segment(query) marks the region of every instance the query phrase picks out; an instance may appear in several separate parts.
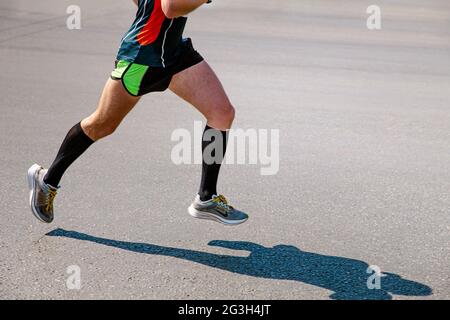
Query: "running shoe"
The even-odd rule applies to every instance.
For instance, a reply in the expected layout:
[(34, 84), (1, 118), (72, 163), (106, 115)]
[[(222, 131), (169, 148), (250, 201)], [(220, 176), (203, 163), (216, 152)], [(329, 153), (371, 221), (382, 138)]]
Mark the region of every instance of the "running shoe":
[(228, 203), (227, 199), (222, 195), (214, 195), (211, 200), (207, 201), (201, 201), (199, 195), (197, 195), (194, 201), (188, 209), (189, 214), (195, 218), (204, 219), (215, 221), (227, 225), (236, 225), (244, 223), (248, 220), (248, 215), (241, 211), (235, 209), (230, 205)]
[(29, 168), (28, 173), (28, 181), (30, 192), (29, 201), (32, 212), (37, 219), (42, 222), (49, 223), (53, 221), (54, 216), (53, 203), (55, 198), (57, 194), (58, 189), (47, 184), (43, 180), (48, 169), (45, 169), (39, 165), (35, 164)]

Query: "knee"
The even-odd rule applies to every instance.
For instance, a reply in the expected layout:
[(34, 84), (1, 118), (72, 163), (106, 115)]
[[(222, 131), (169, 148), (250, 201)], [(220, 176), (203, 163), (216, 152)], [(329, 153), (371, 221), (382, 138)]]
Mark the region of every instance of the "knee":
[(234, 121), (236, 112), (234, 106), (232, 104), (228, 104), (224, 111), (224, 119), (228, 122), (232, 123)]
[(119, 125), (109, 121), (103, 121), (99, 119), (94, 118), (92, 119), (88, 118), (82, 121), (82, 127), (84, 131), (92, 140), (96, 141), (103, 138), (108, 136), (114, 133), (118, 126)]
[(232, 126), (231, 125), (235, 118), (235, 113), (236, 113), (235, 109), (231, 103), (224, 103), (223, 105), (217, 106), (216, 107), (207, 118), (208, 122), (215, 127), (219, 129), (228, 129)]

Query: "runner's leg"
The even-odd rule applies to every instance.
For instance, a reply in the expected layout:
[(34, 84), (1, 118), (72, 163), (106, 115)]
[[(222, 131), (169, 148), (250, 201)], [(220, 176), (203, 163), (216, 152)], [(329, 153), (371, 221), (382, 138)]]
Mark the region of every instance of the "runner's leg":
[(83, 154), (92, 143), (113, 133), (127, 114), (129, 113), (139, 100), (139, 98), (129, 95), (123, 87), (120, 81), (109, 79), (105, 86), (96, 111), (76, 125), (70, 130), (62, 144), (55, 159), (44, 178), (45, 183), (55, 187), (59, 185), (60, 180), (66, 170), (77, 158)]
[(234, 119), (235, 111), (225, 92), (221, 82), (205, 60), (173, 76), (172, 80), (169, 87), (174, 93), (192, 105), (206, 117), (208, 125), (213, 128), (224, 131), (230, 128)]
[[(174, 93), (192, 105), (204, 115), (207, 121), (207, 125), (204, 132), (202, 142), (203, 156), (202, 175), (199, 192), (200, 198), (203, 201), (210, 200), (212, 196), (217, 194), (216, 187), (221, 164), (226, 150), (226, 132), (231, 126), (234, 119), (235, 111), (226, 94), (222, 85), (214, 72), (207, 63), (204, 61), (177, 74), (173, 77), (169, 87)], [(215, 161), (212, 163), (206, 159), (206, 154), (205, 150), (219, 150), (222, 149), (222, 155), (213, 154)], [(219, 139), (210, 137), (221, 137)]]

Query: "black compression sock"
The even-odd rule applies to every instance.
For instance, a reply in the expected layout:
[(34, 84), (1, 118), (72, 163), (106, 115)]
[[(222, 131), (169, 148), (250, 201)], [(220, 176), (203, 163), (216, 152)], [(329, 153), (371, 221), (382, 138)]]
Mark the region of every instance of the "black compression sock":
[(54, 187), (58, 187), (61, 179), (66, 169), (95, 142), (85, 134), (81, 127), (81, 123), (78, 123), (69, 130), (61, 146), (55, 159), (44, 178), (44, 182)]
[(221, 165), (225, 156), (227, 143), (227, 132), (218, 130), (210, 127), (206, 125), (203, 135), (202, 140), (202, 177), (199, 192), (200, 200), (205, 201), (210, 200), (212, 196), (217, 194), (216, 186)]

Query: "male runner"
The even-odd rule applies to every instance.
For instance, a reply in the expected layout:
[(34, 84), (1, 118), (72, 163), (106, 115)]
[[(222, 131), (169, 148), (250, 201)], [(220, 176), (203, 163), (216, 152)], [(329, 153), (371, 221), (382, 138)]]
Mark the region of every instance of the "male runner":
[[(30, 205), (33, 213), (41, 222), (52, 223), (54, 216), (53, 203), (58, 191), (60, 181), (67, 168), (95, 142), (113, 133), (124, 118), (138, 102), (141, 96), (151, 92), (170, 90), (193, 106), (204, 115), (207, 121), (202, 140), (203, 158), (201, 183), (198, 194), (188, 210), (191, 215), (197, 218), (213, 220), (229, 225), (236, 225), (244, 222), (248, 219), (248, 215), (231, 207), (224, 196), (217, 194), (216, 187), (219, 171), (226, 149), (227, 130), (231, 128), (235, 112), (218, 78), (204, 59), (193, 47), (191, 39), (181, 37), (187, 20), (185, 16), (211, 0), (133, 0), (138, 7), (136, 17), (131, 27), (122, 40), (116, 62), (116, 66), (105, 86), (96, 111), (70, 129), (61, 146), (54, 161), (48, 170), (35, 163), (28, 171), (28, 179), (30, 190)], [(207, 150), (213, 150), (208, 155)]]

